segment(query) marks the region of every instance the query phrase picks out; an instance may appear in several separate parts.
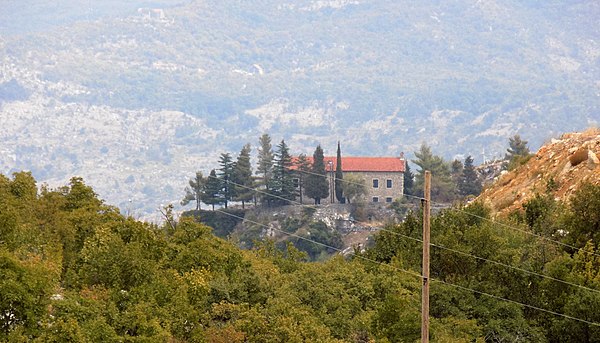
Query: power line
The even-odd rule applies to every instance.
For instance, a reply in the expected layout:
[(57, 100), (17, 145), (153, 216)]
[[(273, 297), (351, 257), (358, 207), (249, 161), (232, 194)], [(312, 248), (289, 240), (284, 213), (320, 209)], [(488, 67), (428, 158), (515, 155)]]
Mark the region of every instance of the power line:
[[(455, 284), (438, 279), (431, 278), (432, 282), (437, 282), (460, 289), (493, 298), (495, 299), (512, 303), (539, 311), (551, 314), (572, 320), (577, 321), (591, 325), (600, 327), (600, 324), (564, 314), (535, 306), (523, 303), (491, 294)], [(339, 252), (344, 252), (341, 249), (294, 234), (269, 226), (259, 222), (249, 220), (237, 215), (220, 210), (214, 210), (217, 212), (242, 220), (270, 229), (281, 232), (281, 233), (319, 245)], [(361, 255), (353, 255), (356, 257), (369, 262), (388, 267), (397, 271), (399, 271), (421, 279), (424, 277), (421, 274), (394, 266), (380, 262), (376, 260), (365, 257)]]
[[(600, 293), (600, 291), (595, 289), (590, 288), (563, 280), (525, 269), (497, 261), (485, 258), (447, 247), (442, 245), (432, 243), (429, 245), (442, 249), (490, 263), (506, 267), (507, 268), (516, 270), (533, 275), (551, 280), (557, 282), (576, 287), (590, 291)], [(297, 201), (290, 200), (273, 194), (236, 183), (230, 180), (225, 181), (239, 187), (253, 190), (260, 193), (272, 196), (272, 197), (298, 204), (300, 206), (318, 209), (319, 207), (315, 205), (303, 204)], [(413, 237), (394, 231), (383, 228), (380, 228), (379, 231), (387, 232), (400, 237), (418, 242), (423, 243), (423, 240), (418, 238)], [(462, 212), (469, 213), (464, 211)]]
[[(324, 247), (338, 252), (343, 253), (343, 249), (342, 249), (320, 242), (292, 233), (287, 232), (283, 230), (275, 228), (259, 222), (250, 220), (240, 216), (218, 209), (214, 211), (239, 219), (246, 221), (253, 224), (277, 231), (290, 236), (315, 244), (319, 245)], [(357, 258), (370, 262), (381, 265), (383, 265), (419, 278), (422, 278), (422, 276), (415, 272), (404, 269), (380, 262), (376, 260), (365, 257), (361, 255), (353, 255)]]
[(463, 213), (468, 215), (500, 226), (506, 228), (539, 238), (540, 239), (560, 245), (564, 247), (572, 249), (578, 252), (581, 252), (599, 257), (600, 257), (600, 254), (593, 252), (586, 251), (582, 248), (578, 248), (572, 245), (555, 240), (549, 238), (539, 234), (526, 230), (522, 229), (500, 222), (463, 210), (456, 208), (450, 208), (451, 210)]
[(583, 319), (564, 314), (546, 309), (512, 300), (491, 294), (455, 284), (438, 279), (431, 278), (432, 282), (436, 282), (467, 291), (504, 301), (512, 303), (529, 308), (558, 316), (577, 321), (591, 325), (600, 327), (600, 323), (593, 322)]
[(431, 242), (431, 246), (452, 252), (458, 254), (476, 259), (505, 267), (516, 270), (547, 279), (568, 285), (576, 287), (593, 292), (600, 293), (600, 290), (594, 289), (581, 285), (573, 283), (546, 275), (518, 267), (507, 264), (493, 260), (488, 259), (457, 250), (440, 245), (432, 243)]

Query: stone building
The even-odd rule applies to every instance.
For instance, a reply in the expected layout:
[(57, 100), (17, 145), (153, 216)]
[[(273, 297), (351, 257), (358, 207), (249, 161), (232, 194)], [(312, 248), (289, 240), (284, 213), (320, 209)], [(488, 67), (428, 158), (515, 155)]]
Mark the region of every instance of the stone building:
[[(357, 175), (364, 179), (367, 192), (365, 198), (361, 201), (374, 202), (383, 202), (390, 203), (403, 196), (403, 189), (405, 165), (405, 160), (403, 156), (398, 157), (342, 157), (342, 169), (344, 177), (352, 174)], [(330, 198), (321, 200), (321, 204), (330, 203), (332, 198), (333, 184), (337, 163), (336, 157), (325, 157), (324, 159), (329, 185)], [(310, 203), (312, 200), (304, 197), (303, 202)]]

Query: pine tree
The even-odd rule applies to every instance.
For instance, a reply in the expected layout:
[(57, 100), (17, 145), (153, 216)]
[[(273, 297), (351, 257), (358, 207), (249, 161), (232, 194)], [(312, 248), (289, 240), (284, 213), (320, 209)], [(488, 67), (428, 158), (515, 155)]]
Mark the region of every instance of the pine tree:
[(182, 207), (186, 205), (191, 201), (196, 201), (196, 211), (201, 209), (202, 196), (205, 188), (206, 180), (200, 171), (197, 171), (194, 179), (189, 179), (189, 187), (185, 188), (186, 195), (181, 202)]
[(221, 185), (222, 185), (221, 181), (218, 177), (214, 168), (210, 173), (208, 178), (206, 182), (205, 190), (202, 196), (202, 200), (205, 204), (212, 205), (212, 209), (214, 212), (214, 205), (219, 204), (223, 202), (221, 195), (221, 190), (222, 192)]
[[(273, 160), (273, 155), (271, 142), (271, 138), (268, 134), (264, 134), (259, 138), (258, 157), (258, 163), (256, 173), (257, 175), (261, 176), (261, 180), (258, 186), (263, 187), (268, 194), (270, 180), (272, 176)], [(268, 197), (262, 197), (268, 201), (269, 201)]]
[(527, 141), (521, 139), (520, 135), (517, 134), (509, 139), (509, 147), (505, 156), (505, 160), (509, 161), (505, 166), (509, 171), (527, 162), (531, 155), (529, 149), (527, 145)]
[(300, 203), (303, 203), (303, 194), (305, 193), (305, 189), (306, 179), (310, 172), (312, 167), (308, 159), (305, 154), (300, 154), (296, 162), (297, 170), (295, 174), (298, 179), (299, 195), (300, 199)]
[(326, 176), (326, 171), (325, 167), (323, 151), (320, 145), (318, 145), (313, 155), (313, 161), (312, 168), (310, 173), (306, 179), (306, 195), (311, 198), (315, 199), (315, 204), (320, 204), (320, 200), (329, 196), (329, 185)]
[(270, 189), (270, 192), (277, 197), (272, 200), (279, 203), (287, 204), (295, 199), (295, 190), (293, 182), (292, 159), (289, 153), (289, 149), (283, 139), (277, 147), (277, 151), (275, 153), (275, 161), (273, 171), (273, 176)]
[(404, 194), (409, 195), (414, 195), (414, 174), (413, 174), (409, 165), (408, 161), (407, 160), (405, 163), (405, 169), (403, 181), (403, 186)]
[(338, 141), (336, 160), (335, 183), (335, 193), (336, 199), (341, 203), (345, 202), (344, 201), (343, 194), (343, 181), (342, 160), (341, 155), (340, 142)]
[(417, 194), (422, 194), (422, 191), (424, 183), (424, 171), (429, 170), (432, 176), (431, 193), (433, 199), (440, 201), (448, 201), (453, 199), (455, 195), (453, 183), (451, 179), (449, 164), (441, 157), (432, 154), (430, 147), (423, 143), (419, 151), (414, 153), (417, 159), (412, 162), (421, 168), (417, 172), (415, 179), (415, 188), (419, 190)]
[(242, 202), (242, 208), (246, 207), (244, 202), (249, 201), (253, 198), (254, 192), (252, 188), (253, 183), (252, 174), (252, 170), (250, 158), (251, 148), (250, 144), (246, 144), (241, 150), (235, 163), (233, 174), (233, 179), (235, 191), (235, 195), (234, 200)]
[(480, 194), (482, 186), (477, 173), (473, 164), (473, 158), (469, 155), (465, 160), (464, 167), (462, 172), (462, 176), (459, 185), (459, 190), (461, 195), (466, 196), (473, 195), (471, 196), (476, 196)]
[(222, 153), (220, 157), (219, 163), (220, 167), (218, 176), (221, 182), (221, 193), (226, 209), (228, 206), (228, 202), (232, 199), (235, 194), (235, 189), (230, 181), (232, 180), (233, 172), (235, 166), (231, 156), (229, 153)]

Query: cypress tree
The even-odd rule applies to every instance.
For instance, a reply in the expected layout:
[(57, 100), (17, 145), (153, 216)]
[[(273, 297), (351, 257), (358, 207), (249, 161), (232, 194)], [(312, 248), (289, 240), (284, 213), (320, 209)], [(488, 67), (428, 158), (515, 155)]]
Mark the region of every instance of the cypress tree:
[(335, 182), (335, 195), (338, 202), (342, 203), (344, 202), (343, 191), (343, 179), (342, 162), (341, 155), (340, 142), (338, 141), (336, 161)]
[(315, 150), (313, 157), (313, 162), (310, 174), (306, 177), (306, 195), (311, 198), (315, 199), (315, 204), (320, 204), (320, 200), (329, 196), (329, 185), (326, 176), (326, 171), (325, 167), (323, 151), (320, 145), (318, 145)]

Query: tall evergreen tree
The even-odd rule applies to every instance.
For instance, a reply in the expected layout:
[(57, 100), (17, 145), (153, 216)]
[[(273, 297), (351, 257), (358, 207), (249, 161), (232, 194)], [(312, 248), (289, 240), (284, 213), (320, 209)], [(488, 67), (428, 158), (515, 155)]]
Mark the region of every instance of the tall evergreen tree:
[(336, 198), (340, 203), (344, 202), (343, 191), (343, 178), (342, 163), (340, 143), (338, 140), (338, 142), (336, 160), (335, 183), (335, 194)]
[(505, 156), (505, 160), (507, 160), (507, 164), (505, 166), (509, 171), (523, 164), (528, 160), (531, 155), (529, 149), (527, 145), (527, 141), (521, 139), (520, 135), (517, 134), (509, 138), (509, 147)]
[(287, 146), (283, 139), (279, 145), (278, 143), (277, 150), (274, 155), (275, 161), (273, 171), (273, 176), (269, 192), (277, 196), (273, 200), (278, 203), (288, 204), (295, 199), (295, 190), (293, 182), (292, 159)]
[(216, 172), (213, 168), (210, 173), (207, 179), (204, 192), (201, 198), (204, 203), (212, 206), (212, 210), (214, 211), (214, 205), (222, 203), (223, 199), (221, 195), (222, 190), (221, 185), (222, 187), (222, 182), (218, 177)]
[(234, 200), (242, 202), (242, 208), (246, 207), (244, 202), (249, 201), (253, 198), (254, 192), (252, 189), (253, 184), (252, 173), (252, 168), (250, 158), (251, 148), (250, 144), (246, 144), (241, 150), (234, 165), (233, 178), (235, 193)]
[(233, 173), (235, 165), (230, 154), (228, 153), (222, 153), (220, 157), (219, 163), (220, 167), (218, 176), (221, 182), (221, 193), (226, 209), (228, 206), (228, 202), (232, 199), (235, 194), (235, 189), (230, 181), (232, 181), (233, 177)]
[(297, 167), (296, 174), (295, 174), (298, 179), (299, 195), (300, 199), (300, 203), (303, 203), (303, 194), (305, 193), (305, 189), (306, 179), (310, 172), (312, 167), (308, 159), (305, 154), (299, 154), (296, 164)]
[(316, 204), (320, 204), (320, 200), (329, 196), (329, 186), (326, 175), (323, 151), (320, 145), (318, 145), (313, 155), (313, 162), (310, 174), (306, 177), (306, 185), (305, 187), (307, 196), (314, 199)]
[(407, 195), (414, 195), (414, 174), (413, 174), (409, 165), (408, 161), (405, 161), (405, 169), (403, 181), (403, 188), (404, 192), (403, 193)]
[(462, 171), (462, 176), (460, 180), (459, 187), (460, 194), (463, 196), (467, 196), (471, 195), (476, 196), (480, 194), (482, 187), (480, 180), (473, 164), (473, 158), (469, 155), (465, 160), (464, 167)]
[[(259, 187), (263, 187), (268, 194), (270, 180), (272, 176), (273, 162), (273, 154), (271, 142), (271, 137), (266, 133), (261, 136), (259, 140), (258, 155), (258, 163), (256, 173), (261, 179), (258, 185)], [(263, 198), (268, 201), (270, 200), (264, 197)]]
[(197, 171), (194, 179), (189, 179), (189, 187), (184, 188), (186, 193), (185, 196), (181, 202), (181, 205), (185, 206), (192, 201), (196, 201), (196, 211), (201, 210), (202, 195), (204, 191), (206, 182), (207, 180), (203, 176), (201, 171)]
[(449, 201), (453, 199), (455, 195), (454, 190), (455, 188), (451, 179), (450, 166), (443, 158), (432, 153), (430, 147), (423, 143), (419, 151), (414, 153), (417, 159), (412, 162), (421, 168), (417, 172), (415, 179), (415, 186), (418, 191), (417, 193), (422, 195), (422, 191), (424, 183), (424, 174), (426, 170), (430, 171), (432, 175), (431, 194), (433, 199), (439, 201)]

